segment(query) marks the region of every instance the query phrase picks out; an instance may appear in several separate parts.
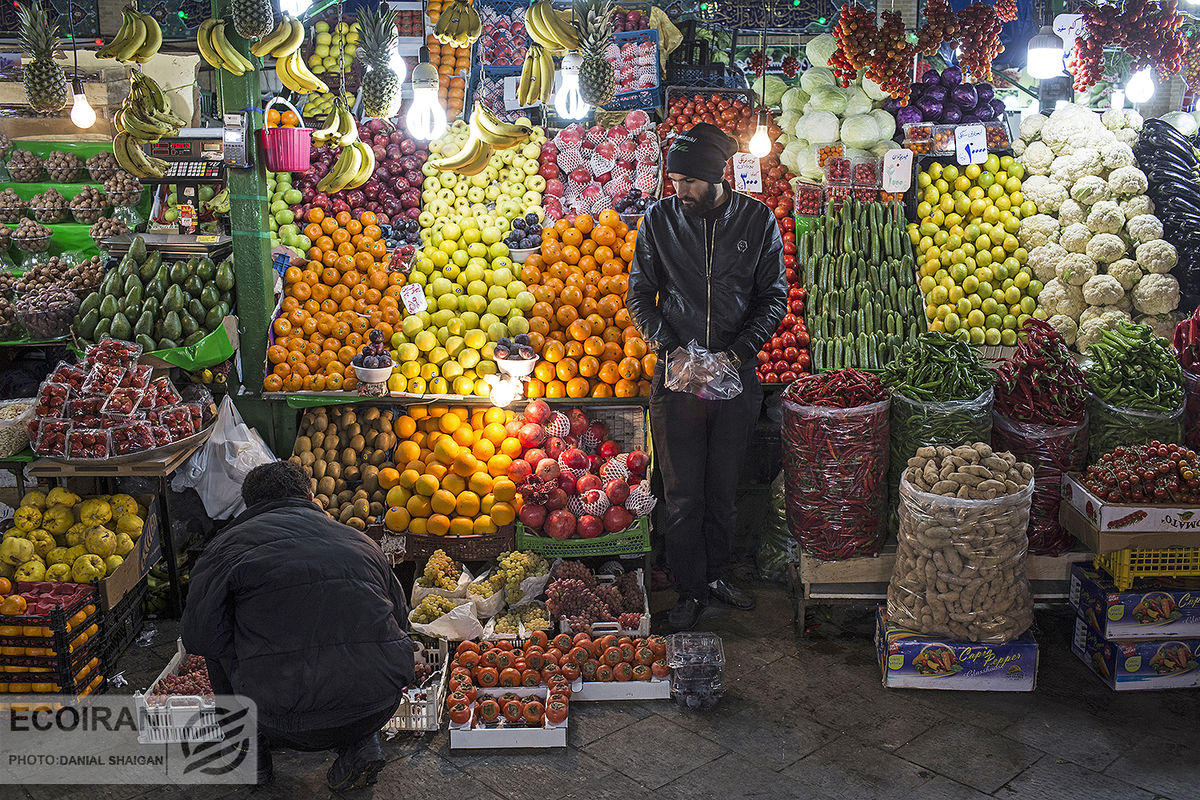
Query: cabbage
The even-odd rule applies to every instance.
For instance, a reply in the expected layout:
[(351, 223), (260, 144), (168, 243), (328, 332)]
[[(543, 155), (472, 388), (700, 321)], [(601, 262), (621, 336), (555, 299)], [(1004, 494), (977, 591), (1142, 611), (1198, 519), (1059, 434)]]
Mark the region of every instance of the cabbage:
[(872, 109), (872, 101), (863, 90), (857, 87), (851, 87), (844, 90), (847, 100), (846, 106), (844, 112), (846, 116), (869, 113)]
[(806, 140), (811, 143), (824, 144), (835, 142), (839, 137), (839, 121), (835, 114), (826, 110), (817, 110), (804, 114), (796, 124), (795, 134), (798, 138)]
[(898, 145), (889, 139), (881, 141), (871, 148), (870, 152), (873, 157), (877, 159), (882, 159), (891, 149), (897, 149)]
[(832, 86), (836, 84), (836, 80), (832, 71), (823, 67), (818, 67), (814, 66), (805, 71), (801, 76), (801, 88), (811, 95), (818, 86)]
[(830, 34), (817, 35), (807, 43), (805, 49), (805, 54), (810, 63), (817, 67), (826, 67), (837, 48), (836, 39)]
[(881, 109), (876, 109), (869, 112), (871, 116), (875, 119), (878, 126), (880, 134), (879, 138), (882, 140), (892, 139), (896, 131), (896, 121), (893, 115)]
[(807, 108), (814, 111), (827, 111), (840, 115), (847, 111), (848, 91), (831, 85), (818, 86), (813, 93)]
[(789, 133), (794, 130), (796, 125), (802, 114), (798, 111), (786, 111), (778, 117), (776, 124), (784, 131)]
[(840, 138), (849, 148), (867, 149), (875, 145), (880, 139), (880, 129), (875, 119), (869, 114), (861, 114), (847, 117), (840, 127)]
[(1197, 121), (1191, 114), (1176, 111), (1167, 113), (1162, 115), (1161, 119), (1170, 125), (1185, 136), (1191, 136), (1197, 132)]
[(798, 87), (793, 87), (786, 91), (780, 101), (780, 105), (783, 112), (793, 111), (798, 115), (801, 113), (804, 106), (809, 100), (809, 94)]
[(800, 176), (818, 180), (823, 178), (823, 171), (818, 163), (818, 159), (820, 144), (811, 144), (800, 150), (797, 159), (797, 172)]
[(862, 88), (868, 97), (873, 101), (882, 101), (891, 96), (876, 83), (870, 79), (864, 76), (862, 79)]
[(780, 154), (779, 159), (781, 163), (794, 173), (799, 172), (798, 160), (799, 154), (805, 148), (799, 139), (787, 144)]
[[(755, 79), (753, 89), (760, 102), (770, 107), (778, 106), (782, 97), (789, 87), (783, 79), (775, 75), (767, 75), (764, 79)], [(765, 94), (763, 94), (765, 81)]]

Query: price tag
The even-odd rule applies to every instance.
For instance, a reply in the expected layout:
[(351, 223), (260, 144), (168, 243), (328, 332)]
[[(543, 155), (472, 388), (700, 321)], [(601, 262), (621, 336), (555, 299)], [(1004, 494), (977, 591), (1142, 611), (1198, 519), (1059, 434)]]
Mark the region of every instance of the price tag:
[(519, 76), (511, 76), (503, 78), (503, 91), (504, 105), (505, 109), (511, 111), (523, 108), (534, 107), (536, 104), (529, 106), (522, 106), (518, 99), (518, 92)]
[(191, 229), (195, 228), (196, 224), (196, 211), (194, 206), (190, 204), (183, 204), (178, 206), (179, 215), (178, 222), (181, 227)]
[(906, 149), (894, 149), (886, 152), (883, 159), (882, 176), (882, 191), (890, 193), (901, 193), (906, 191), (911, 187), (912, 175), (913, 151)]
[(751, 154), (738, 152), (733, 155), (734, 178), (734, 188), (738, 191), (750, 193), (762, 193), (762, 185), (761, 168), (759, 159)]
[[(196, 239), (198, 243), (215, 243), (219, 240), (219, 236), (208, 234), (203, 235), (198, 235)], [(287, 251), (289, 256), (294, 255), (290, 250)]]
[(1076, 40), (1085, 28), (1082, 14), (1064, 14), (1057, 15), (1053, 22), (1053, 32), (1063, 40), (1064, 52), (1069, 52), (1073, 47)]
[(986, 129), (980, 124), (959, 125), (955, 130), (956, 146), (956, 157), (958, 164), (963, 165), (984, 163), (988, 155)]
[(401, 298), (407, 313), (412, 314), (418, 313), (427, 309), (427, 300), (422, 285), (414, 283), (410, 283), (401, 288)]

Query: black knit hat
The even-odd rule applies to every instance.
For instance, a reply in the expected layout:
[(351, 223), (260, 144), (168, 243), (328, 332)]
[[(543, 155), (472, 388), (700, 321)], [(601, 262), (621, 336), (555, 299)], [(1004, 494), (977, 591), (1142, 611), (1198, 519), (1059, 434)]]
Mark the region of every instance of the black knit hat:
[(675, 136), (667, 154), (666, 171), (683, 175), (710, 183), (720, 183), (723, 179), (726, 163), (738, 149), (737, 141), (712, 124), (700, 123)]

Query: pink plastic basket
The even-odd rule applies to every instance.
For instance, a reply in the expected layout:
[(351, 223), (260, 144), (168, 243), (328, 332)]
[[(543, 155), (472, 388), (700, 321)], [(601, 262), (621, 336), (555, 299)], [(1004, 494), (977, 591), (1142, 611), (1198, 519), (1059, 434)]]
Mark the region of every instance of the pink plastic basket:
[(280, 127), (260, 129), (259, 134), (266, 160), (267, 169), (274, 172), (305, 172), (310, 165), (311, 128), (303, 127), (303, 119), (297, 109), (289, 102), (279, 97), (275, 97), (267, 104), (266, 112), (276, 103), (282, 103), (295, 113), (300, 120), (301, 127)]

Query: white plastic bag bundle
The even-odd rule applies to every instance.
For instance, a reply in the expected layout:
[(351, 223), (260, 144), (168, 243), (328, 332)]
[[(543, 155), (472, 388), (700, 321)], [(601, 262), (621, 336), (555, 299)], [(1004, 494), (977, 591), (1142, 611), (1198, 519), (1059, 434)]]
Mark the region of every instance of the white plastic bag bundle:
[(714, 353), (699, 345), (694, 339), (684, 348), (676, 348), (668, 357), (665, 376), (665, 386), (672, 391), (692, 393), (704, 399), (725, 400), (734, 398), (741, 394), (743, 388), (737, 371), (724, 353)]
[(171, 487), (177, 492), (191, 487), (197, 491), (209, 516), (213, 519), (229, 519), (245, 509), (241, 494), (242, 484), (247, 474), (255, 467), (277, 460), (256, 430), (247, 425), (227, 395), (222, 402), (209, 439), (177, 472)]

